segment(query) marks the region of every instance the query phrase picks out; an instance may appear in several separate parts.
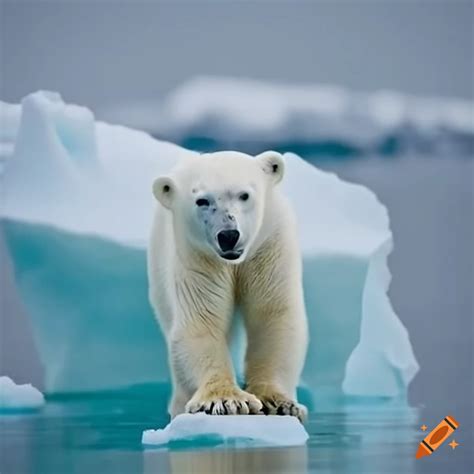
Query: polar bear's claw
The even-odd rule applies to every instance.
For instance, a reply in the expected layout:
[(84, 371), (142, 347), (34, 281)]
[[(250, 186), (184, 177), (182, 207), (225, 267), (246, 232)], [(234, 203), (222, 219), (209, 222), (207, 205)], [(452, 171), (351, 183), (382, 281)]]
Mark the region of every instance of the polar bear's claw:
[(208, 414), (217, 415), (257, 414), (260, 413), (263, 405), (255, 396), (240, 389), (234, 389), (231, 394), (227, 393), (222, 397), (215, 395), (211, 397), (201, 396), (197, 394), (190, 400), (186, 406), (186, 412), (191, 413), (203, 412)]
[(269, 395), (259, 397), (263, 405), (262, 412), (267, 415), (283, 415), (295, 416), (303, 423), (307, 417), (307, 411), (306, 407), (279, 394)]

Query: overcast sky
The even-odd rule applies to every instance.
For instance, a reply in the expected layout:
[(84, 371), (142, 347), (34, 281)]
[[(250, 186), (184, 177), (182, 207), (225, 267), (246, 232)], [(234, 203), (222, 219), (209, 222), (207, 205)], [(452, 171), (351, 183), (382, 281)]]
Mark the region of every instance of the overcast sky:
[(319, 82), (345, 85), (358, 90), (389, 88), (422, 95), (472, 97), (473, 2), (460, 0), (392, 1), (253, 1), (249, 2), (185, 1), (47, 1), (2, 0), (2, 99), (17, 101), (24, 95), (40, 88), (57, 90), (68, 100), (93, 107), (108, 105), (121, 100), (158, 98), (184, 80), (198, 74), (230, 75), (295, 82)]

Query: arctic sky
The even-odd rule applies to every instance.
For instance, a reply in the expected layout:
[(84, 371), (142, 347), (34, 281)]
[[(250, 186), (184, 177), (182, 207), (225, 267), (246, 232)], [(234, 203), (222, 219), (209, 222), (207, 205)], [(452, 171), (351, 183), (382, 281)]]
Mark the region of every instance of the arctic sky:
[(186, 79), (200, 74), (246, 77), (287, 82), (336, 84), (363, 91), (388, 88), (419, 95), (472, 98), (473, 70), (472, 22), (473, 4), (469, 1), (336, 1), (253, 1), (249, 2), (183, 1), (176, 2), (160, 1), (20, 1), (4, 0), (2, 4), (1, 37), (3, 45), (1, 98), (16, 103), (25, 95), (40, 88), (59, 91), (66, 99), (95, 109), (121, 101), (158, 99)]

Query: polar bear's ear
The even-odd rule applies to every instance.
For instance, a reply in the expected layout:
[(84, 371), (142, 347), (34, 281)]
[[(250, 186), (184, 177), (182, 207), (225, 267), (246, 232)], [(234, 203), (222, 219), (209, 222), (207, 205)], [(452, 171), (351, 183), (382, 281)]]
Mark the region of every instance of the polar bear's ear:
[(156, 199), (167, 209), (171, 209), (174, 196), (176, 192), (176, 188), (174, 183), (172, 179), (168, 177), (160, 177), (155, 180), (153, 184), (153, 193)]
[(263, 171), (271, 177), (274, 184), (278, 183), (282, 180), (284, 173), (284, 161), (283, 157), (280, 153), (273, 151), (267, 151), (257, 156), (256, 159), (260, 161)]

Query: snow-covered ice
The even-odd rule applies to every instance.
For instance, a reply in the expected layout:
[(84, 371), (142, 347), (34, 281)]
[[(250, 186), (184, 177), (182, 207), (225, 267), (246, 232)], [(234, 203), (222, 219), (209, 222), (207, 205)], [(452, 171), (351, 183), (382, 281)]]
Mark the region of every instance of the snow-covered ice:
[[(166, 173), (182, 156), (194, 156), (192, 152), (172, 144), (156, 140), (142, 132), (94, 121), (92, 113), (84, 108), (65, 104), (56, 93), (36, 93), (24, 98), (21, 108), (10, 108), (9, 137), (15, 136), (14, 151), (7, 160), (3, 176), (2, 228), (13, 263), (17, 285), (30, 318), (36, 343), (45, 369), (46, 392), (73, 392), (120, 388), (142, 383), (161, 383), (169, 387), (166, 345), (152, 314), (147, 298), (145, 250), (155, 203), (151, 191), (151, 184), (155, 176)], [(393, 246), (387, 211), (370, 190), (362, 186), (345, 182), (312, 166), (294, 154), (287, 154), (284, 187), (297, 212), (303, 255), (305, 296), (310, 328), (310, 345), (301, 385), (312, 398), (320, 393), (342, 393), (368, 396), (403, 397), (418, 368), (406, 330), (393, 310), (387, 295), (390, 276), (386, 259)], [(242, 357), (235, 355), (238, 368)]]
[(295, 417), (287, 416), (241, 415), (218, 416), (200, 413), (196, 414), (183, 414), (176, 417), (163, 429), (143, 431), (142, 444), (146, 445), (165, 446), (176, 441), (191, 440), (197, 442), (212, 439), (216, 442), (232, 442), (244, 444), (251, 442), (253, 446), (260, 445), (273, 446), (299, 446), (305, 444), (309, 436), (302, 424)]
[(0, 413), (12, 411), (18, 412), (36, 410), (42, 407), (45, 402), (43, 394), (40, 391), (30, 384), (16, 384), (10, 377), (4, 376), (0, 376)]
[(40, 92), (26, 97), (23, 101), (21, 109), (4, 103), (2, 109), (10, 111), (9, 117), (12, 124), (19, 124), (15, 132), (10, 125), (9, 140), (15, 136), (15, 151), (8, 163), (3, 182), (3, 215), (29, 222), (41, 223), (78, 233), (97, 235), (128, 244), (136, 242), (143, 246), (146, 241), (150, 216), (153, 211), (154, 201), (150, 191), (154, 177), (169, 170), (181, 154), (193, 154), (175, 145), (154, 140), (145, 133), (94, 121), (93, 113), (88, 108), (65, 104), (57, 93)]

